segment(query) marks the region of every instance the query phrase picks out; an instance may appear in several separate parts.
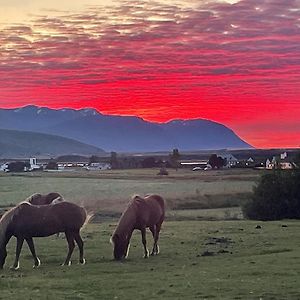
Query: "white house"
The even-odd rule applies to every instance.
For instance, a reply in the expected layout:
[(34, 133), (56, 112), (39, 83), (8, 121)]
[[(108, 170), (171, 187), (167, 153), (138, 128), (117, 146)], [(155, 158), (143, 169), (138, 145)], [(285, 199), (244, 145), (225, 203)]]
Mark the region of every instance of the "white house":
[(294, 163), (286, 161), (287, 162), (280, 162), (280, 168), (283, 169), (294, 169), (295, 167)]
[(226, 163), (227, 163), (225, 167), (229, 167), (236, 166), (238, 163), (238, 159), (231, 154), (223, 154), (218, 156), (223, 157), (221, 158), (226, 159)]
[(29, 171), (37, 170), (41, 168), (41, 166), (37, 164), (37, 159), (32, 157), (30, 159), (29, 157), (29, 162), (30, 166)]
[(286, 159), (288, 155), (287, 156), (287, 152), (285, 152), (281, 154), (280, 153), (280, 157), (282, 160)]
[(276, 164), (277, 164), (275, 156), (274, 158), (273, 156), (272, 160), (268, 159), (267, 158), (265, 166), (267, 170), (268, 168), (269, 170), (274, 169), (276, 168)]
[(3, 172), (7, 172), (8, 170), (8, 163), (3, 163), (5, 164), (0, 165), (0, 173), (2, 171)]

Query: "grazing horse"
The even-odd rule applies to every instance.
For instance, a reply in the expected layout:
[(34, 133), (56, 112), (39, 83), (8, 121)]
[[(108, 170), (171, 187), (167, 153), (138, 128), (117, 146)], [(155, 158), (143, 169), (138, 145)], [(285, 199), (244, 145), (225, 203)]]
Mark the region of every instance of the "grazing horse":
[(67, 256), (63, 265), (71, 265), (70, 259), (75, 246), (74, 239), (79, 247), (80, 257), (79, 262), (84, 265), (85, 261), (83, 254), (83, 242), (80, 236), (80, 229), (84, 224), (87, 218), (87, 214), (85, 209), (73, 203), (64, 201), (54, 204), (38, 206), (33, 205), (28, 202), (23, 202), (5, 213), (0, 220), (0, 269), (3, 268), (7, 254), (6, 247), (11, 237), (14, 236), (17, 238), (16, 255), (12, 269), (18, 270), (19, 266), (19, 258), (24, 239), (27, 243), (34, 259), (34, 267), (39, 267), (40, 261), (35, 252), (33, 237), (46, 237), (61, 232), (65, 233), (69, 249)]
[(115, 230), (112, 236), (111, 241), (114, 247), (113, 255), (116, 260), (122, 260), (127, 257), (129, 250), (129, 245), (132, 234), (135, 229), (141, 230), (142, 240), (144, 248), (144, 258), (149, 257), (149, 252), (146, 245), (146, 229), (148, 226), (152, 233), (154, 241), (153, 247), (151, 255), (157, 255), (159, 252), (158, 242), (160, 229), (165, 217), (165, 208), (164, 199), (158, 195), (148, 195), (143, 198), (139, 196), (133, 197), (127, 208), (123, 213)]
[(64, 201), (64, 199), (62, 195), (56, 192), (50, 192), (52, 193), (41, 195), (43, 194), (37, 193), (36, 193), (28, 197), (25, 201), (26, 202), (28, 202), (34, 205), (43, 205), (54, 204), (58, 202)]

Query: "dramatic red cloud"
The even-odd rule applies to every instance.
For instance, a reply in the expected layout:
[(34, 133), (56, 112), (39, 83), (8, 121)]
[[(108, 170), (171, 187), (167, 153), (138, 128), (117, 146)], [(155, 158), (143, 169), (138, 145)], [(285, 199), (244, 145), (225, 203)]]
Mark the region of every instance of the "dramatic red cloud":
[(54, 17), (44, 16), (37, 17), (26, 25), (13, 25), (0, 30), (0, 107), (13, 107), (30, 104), (44, 105), (55, 108), (68, 107), (78, 108), (93, 107), (106, 114), (137, 115), (147, 120), (162, 122), (177, 118), (201, 118), (210, 119), (227, 125), (248, 142), (257, 147), (299, 147), (300, 143), (300, 51), (300, 2), (296, 0), (281, 1), (277, 0), (244, 0), (234, 4), (209, 2), (196, 8), (185, 8), (178, 5), (164, 5), (157, 2), (130, 1), (122, 3), (121, 7), (93, 7), (80, 14), (66, 14)]

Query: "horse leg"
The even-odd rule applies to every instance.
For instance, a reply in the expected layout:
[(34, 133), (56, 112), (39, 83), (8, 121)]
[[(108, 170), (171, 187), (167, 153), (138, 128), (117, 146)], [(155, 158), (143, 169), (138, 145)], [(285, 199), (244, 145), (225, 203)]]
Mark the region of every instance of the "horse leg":
[(69, 249), (68, 252), (65, 262), (61, 265), (64, 266), (70, 266), (71, 264), (71, 263), (70, 259), (72, 254), (75, 247), (75, 245), (73, 233), (69, 232), (65, 232), (66, 237), (68, 244)]
[(17, 237), (16, 254), (14, 263), (12, 267), (11, 268), (11, 269), (16, 270), (20, 269), (19, 268), (19, 259), (21, 251), (23, 245), (24, 239), (23, 237)]
[(161, 224), (158, 224), (154, 227), (156, 228), (155, 232), (154, 241), (154, 245), (153, 247), (154, 251), (154, 255), (158, 255), (159, 253), (159, 248), (158, 243), (159, 235), (161, 227)]
[(144, 247), (144, 258), (148, 258), (149, 256), (149, 252), (147, 248), (146, 241), (146, 228), (142, 228), (141, 231), (142, 238), (142, 242)]
[(149, 228), (152, 234), (153, 238), (154, 241), (152, 250), (151, 255), (151, 256), (155, 255), (156, 250), (155, 247), (155, 242), (156, 230), (156, 226), (154, 225), (152, 226), (149, 227)]
[(80, 235), (79, 230), (74, 236), (74, 237), (79, 249), (79, 255), (80, 253), (79, 261), (81, 264), (85, 264), (86, 262), (85, 258), (84, 257), (83, 245), (84, 245), (83, 241)]
[(37, 256), (36, 254), (34, 245), (32, 237), (30, 238), (26, 238), (26, 241), (33, 257), (34, 259), (34, 264), (33, 268), (38, 268), (41, 264), (40, 260)]

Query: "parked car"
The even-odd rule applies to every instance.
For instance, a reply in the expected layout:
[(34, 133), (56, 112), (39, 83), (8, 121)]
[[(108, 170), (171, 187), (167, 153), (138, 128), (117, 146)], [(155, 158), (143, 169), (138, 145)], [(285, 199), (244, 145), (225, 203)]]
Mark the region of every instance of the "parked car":
[(194, 171), (200, 171), (205, 169), (202, 167), (195, 167), (191, 170)]

